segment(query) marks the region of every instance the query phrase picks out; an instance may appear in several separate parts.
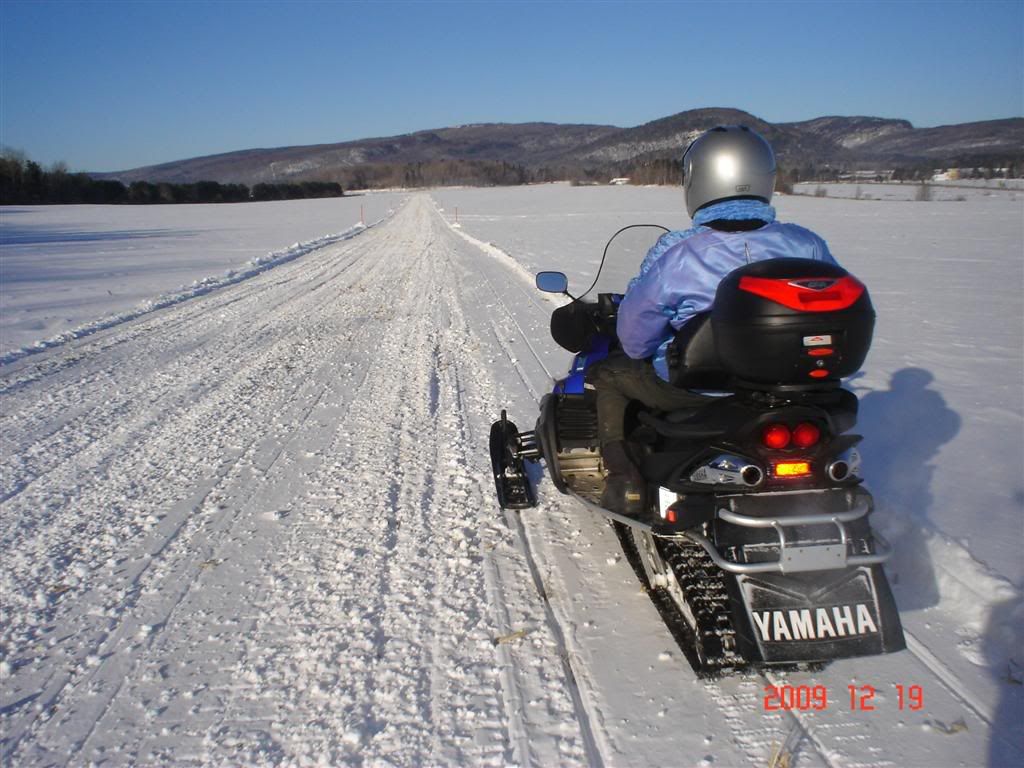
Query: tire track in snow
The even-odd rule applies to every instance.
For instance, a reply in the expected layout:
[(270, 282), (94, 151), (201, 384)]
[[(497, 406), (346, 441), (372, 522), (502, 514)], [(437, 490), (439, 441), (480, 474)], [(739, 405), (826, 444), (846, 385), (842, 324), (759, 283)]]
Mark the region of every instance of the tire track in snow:
[[(77, 658), (81, 662), (81, 656), (97, 657), (96, 653), (89, 653), (90, 648), (100, 648), (109, 638), (117, 636), (117, 618), (133, 606), (137, 596), (142, 589), (142, 578), (153, 562), (152, 558), (161, 556), (169, 544), (181, 532), (183, 523), (181, 516), (190, 512), (195, 506), (195, 502), (188, 502), (188, 492), (184, 494), (184, 503), (180, 505), (174, 504), (171, 497), (164, 494), (153, 497), (152, 492), (146, 500), (146, 488), (137, 494), (157, 515), (155, 519), (151, 514), (147, 519), (147, 523), (140, 532), (143, 537), (148, 536), (152, 543), (129, 544), (132, 532), (125, 529), (117, 533), (118, 539), (111, 541), (109, 545), (116, 545), (119, 551), (118, 561), (126, 565), (119, 567), (116, 561), (112, 566), (122, 575), (115, 577), (113, 584), (106, 578), (101, 585), (107, 594), (96, 601), (96, 595), (76, 587), (77, 581), (72, 581), (67, 590), (48, 600), (36, 594), (36, 603), (43, 602), (48, 620), (58, 620), (68, 612), (61, 612), (61, 603), (65, 606), (74, 600), (85, 599), (88, 609), (93, 610), (99, 605), (106, 606), (97, 617), (87, 613), (79, 617), (79, 621), (96, 624), (96, 628), (90, 632), (98, 638), (95, 642), (84, 639), (91, 633), (79, 631), (76, 637), (76, 647), (70, 651), (63, 649), (63, 655), (72, 654), (72, 659)], [(179, 419), (173, 414), (169, 424), (161, 425), (162, 433), (168, 436), (164, 446), (150, 444), (148, 454), (159, 461), (164, 458), (153, 448), (172, 454), (177, 450), (179, 460), (184, 458), (190, 466), (195, 465), (197, 456), (188, 454), (189, 449), (198, 449), (194, 441), (182, 440), (183, 435), (196, 432), (197, 423), (200, 428), (197, 433), (208, 438), (218, 430), (225, 433), (229, 444), (233, 439), (231, 429), (239, 411), (251, 411), (254, 405), (267, 412), (272, 412), (274, 407), (267, 407), (272, 402), (300, 394), (301, 387), (289, 386), (288, 378), (275, 377), (275, 373), (279, 373), (290, 366), (288, 362), (294, 358), (294, 347), (301, 348), (304, 340), (298, 340), (298, 346), (292, 338), (277, 344), (268, 350), (256, 350), (258, 354), (247, 360), (246, 350), (236, 356), (241, 363), (242, 372), (230, 380), (237, 384), (237, 378), (242, 377), (241, 383), (249, 390), (244, 398), (239, 396), (239, 388), (234, 386), (222, 387), (226, 390), (209, 405), (193, 402), (189, 418)], [(74, 566), (82, 586), (86, 587), (93, 574), (86, 572), (97, 569), (94, 564), (88, 563), (87, 558), (91, 553), (82, 554), (73, 541), (70, 548), (66, 544), (68, 523), (81, 526), (78, 531), (84, 542), (89, 542), (89, 525), (83, 526), (78, 522), (81, 516), (64, 514), (58, 517), (51, 530), (41, 529), (36, 521), (29, 525), (21, 525), (21, 533), (31, 532), (36, 534), (34, 544), (38, 542), (54, 551), (54, 559), (59, 558), (65, 562), (57, 562), (52, 570), (55, 576), (51, 577), (36, 567), (35, 572), (27, 575), (35, 581), (53, 582), (61, 578), (60, 570), (69, 571), (68, 560)], [(59, 672), (60, 667), (51, 663), (48, 667), (45, 663), (60, 658), (62, 649), (58, 648), (57, 656), (49, 658), (44, 656), (19, 662), (17, 656), (24, 653), (24, 646), (32, 644), (32, 626), (19, 625), (29, 632), (27, 636), (19, 630), (18, 613), (27, 614), (36, 626), (40, 626), (40, 613), (29, 606), (21, 611), (11, 610), (10, 615), (16, 620), (4, 622), (3, 644), (4, 658), (13, 661), (14, 665), (22, 666), (27, 662), (40, 668), (40, 674), (49, 676), (51, 681), (57, 681), (55, 693), (51, 684), (38, 685), (44, 691), (51, 690), (51, 694), (43, 697), (50, 702), (70, 679)], [(255, 423), (250, 419), (247, 424), (240, 425), (239, 430), (243, 428), (250, 447), (255, 453), (264, 430), (254, 427)], [(116, 488), (102, 487), (110, 480), (102, 475), (96, 477), (96, 469), (91, 469), (91, 487), (99, 487), (108, 497), (117, 498)], [(121, 456), (122, 464), (128, 468), (127, 475), (136, 467), (148, 465), (147, 452), (143, 451), (142, 457), (134, 456)], [(25, 499), (17, 499), (4, 505), (6, 521), (17, 521), (18, 501), (24, 506)], [(40, 562), (45, 566), (46, 556), (28, 557), (24, 547), (20, 547), (16, 557), (33, 566)], [(231, 455), (245, 452), (243, 448), (225, 450), (216, 444), (221, 441), (213, 440), (214, 455), (228, 456), (229, 461)], [(9, 580), (5, 587), (5, 607), (11, 609), (12, 597), (18, 597)], [(82, 474), (82, 469), (89, 466), (90, 457), (78, 455), (74, 472)], [(25, 714), (25, 707), (6, 707), (5, 714), (9, 724), (12, 716)], [(198, 482), (200, 486), (208, 486), (209, 482), (200, 478), (206, 471), (201, 468), (196, 480), (186, 480), (186, 484)], [(87, 495), (88, 489), (81, 486), (75, 487), (73, 478), (70, 487), (79, 495)], [(98, 520), (99, 533), (103, 533), (103, 526), (108, 526), (109, 517)], [(137, 478), (128, 478), (128, 487), (129, 492), (138, 485)], [(11, 745), (10, 728), (4, 749), (8, 753)], [(176, 496), (178, 492), (172, 482), (165, 483)], [(234, 346), (241, 350), (245, 345), (244, 341)], [(207, 421), (214, 426), (213, 430), (204, 427)], [(72, 604), (70, 615), (75, 617), (76, 613)], [(317, 361), (317, 355), (310, 355), (311, 361)], [(101, 504), (103, 497), (102, 493), (96, 500)], [(53, 677), (53, 669), (58, 670), (57, 677)], [(157, 345), (163, 340), (158, 338), (154, 340)], [(228, 430), (224, 430), (225, 422), (230, 426)], [(51, 475), (49, 479), (51, 486), (54, 479)], [(217, 466), (218, 460), (214, 460), (212, 466)], [(133, 547), (138, 554), (132, 555)], [(197, 450), (198, 455), (202, 455), (203, 451)], [(97, 543), (94, 537), (90, 544)], [(16, 574), (24, 579), (25, 574)], [(55, 603), (47, 608), (46, 603)], [(45, 531), (45, 535), (39, 535), (41, 531)], [(296, 315), (302, 315), (301, 309)], [(52, 539), (52, 546), (47, 542)], [(127, 541), (122, 537), (129, 536)], [(36, 709), (40, 706), (36, 701)], [(170, 413), (175, 413), (176, 407)], [(77, 503), (83, 500), (75, 499)], [(78, 669), (85, 667), (81, 664)], [(178, 507), (181, 511), (175, 512)], [(107, 616), (113, 617), (112, 621)]]
[[(396, 303), (402, 320), (383, 329), (379, 354), (393, 360), (370, 373), (348, 419), (353, 433), (338, 436), (353, 443), (346, 459), (321, 469), (325, 480), (316, 485), (341, 489), (305, 514), (313, 530), (319, 530), (315, 514), (336, 521), (347, 542), (346, 549), (296, 532), (295, 549), (283, 562), (302, 562), (299, 554), (305, 552), (307, 573), (325, 573), (324, 559), (344, 558), (325, 585), (325, 594), (311, 594), (302, 585), (271, 600), (274, 605), (307, 605), (321, 621), (315, 641), (293, 673), (300, 682), (307, 669), (318, 667), (329, 648), (335, 650), (334, 667), (344, 670), (345, 685), (327, 684), (340, 692), (327, 713), (304, 706), (299, 711), (317, 725), (303, 732), (301, 743), (336, 762), (433, 760), (506, 764), (507, 739), (494, 664), (493, 632), (480, 612), (486, 601), (479, 565), (470, 555), (483, 497), (472, 471), (480, 460), (465, 453), (458, 424), (464, 419), (458, 382), (462, 346), (461, 333), (437, 335), (423, 301), (437, 301), (444, 288), (429, 285)], [(441, 619), (438, 631), (422, 625), (425, 601)], [(323, 606), (329, 595), (346, 595), (333, 620)], [(271, 650), (258, 672), (272, 675), (279, 654)], [(442, 479), (448, 483), (443, 498), (457, 497), (458, 503), (442, 502), (438, 492)], [(385, 489), (372, 479), (402, 474)], [(468, 618), (471, 627), (454, 633), (452, 623)], [(381, 416), (391, 410), (401, 415), (401, 425)], [(452, 674), (423, 676), (427, 666)], [(396, 357), (410, 376), (395, 375)], [(436, 384), (437, 410), (431, 410), (431, 394)], [(422, 579), (410, 594), (402, 594), (415, 579)], [(424, 563), (434, 563), (434, 575), (429, 579)], [(403, 249), (409, 259), (415, 259), (416, 247)], [(418, 228), (429, 231), (430, 221), (418, 221)], [(367, 489), (361, 496), (351, 492), (352, 487)], [(445, 321), (443, 307), (433, 321)], [(455, 728), (457, 719), (473, 725)], [(424, 281), (422, 261), (417, 276)], [(229, 751), (219, 757), (240, 757)]]
[[(589, 766), (603, 766), (606, 761), (601, 748), (587, 703), (581, 691), (565, 631), (550, 603), (536, 558), (520, 514), (512, 510), (503, 510), (509, 528), (515, 531), (525, 557), (531, 579), (537, 592), (543, 603), (546, 622), (558, 646), (576, 717), (579, 724)], [(528, 350), (547, 378), (549, 387), (553, 382), (553, 377), (514, 315), (503, 302), (489, 277), (483, 272), (483, 278), (491, 294), (526, 344)], [(496, 341), (513, 363), (521, 381), (539, 405), (542, 394), (512, 352), (492, 316), (490, 320), (491, 330)]]
[[(549, 765), (556, 754), (558, 764), (602, 765), (603, 761), (581, 701), (561, 628), (550, 609), (529, 544), (517, 514), (510, 512), (503, 513), (494, 506), (488, 451), (489, 424), (496, 410), (496, 384), (481, 367), (477, 342), (474, 356), (468, 357), (464, 369), (472, 381), (475, 394), (474, 421), (480, 424), (479, 435), (472, 428), (472, 422), (466, 422), (466, 433), (476, 445), (476, 478), (485, 478), (482, 503), (483, 510), (493, 510), (495, 515), (491, 535), (496, 537), (489, 548), (491, 554), (486, 560), (489, 592), (498, 623), (504, 633), (497, 645), (505, 667), (503, 678), (508, 715), (513, 724), (511, 731), (513, 760), (523, 765)], [(570, 716), (579, 724), (579, 745), (561, 738), (542, 740), (537, 737), (543, 728), (530, 713), (539, 700), (530, 698), (530, 691), (545, 690), (553, 697), (553, 683), (567, 690), (567, 700), (562, 705), (563, 717)], [(545, 629), (562, 668), (562, 678), (541, 674), (540, 679), (524, 672), (527, 664), (516, 652), (519, 639), (537, 634), (541, 626)], [(544, 621), (540, 626), (530, 613), (523, 613), (522, 607), (536, 602), (538, 597)], [(493, 318), (488, 323), (494, 341), (510, 355)], [(463, 297), (474, 292), (467, 290), (468, 272), (461, 266), (462, 277), (459, 281)], [(449, 258), (457, 270), (465, 256), (455, 250)], [(484, 276), (489, 295), (496, 299), (493, 287)], [(464, 317), (461, 322), (469, 334), (473, 332)], [(524, 596), (524, 590), (533, 590), (533, 599)], [(465, 297), (458, 304), (467, 304)]]
[[(3, 544), (16, 552), (24, 549), (21, 538), (28, 533), (38, 534), (49, 510), (61, 509), (59, 502), (68, 497), (81, 506), (82, 497), (90, 493), (96, 494), (98, 505), (105, 496), (126, 499), (146, 491), (139, 485), (159, 482), (157, 476), (138, 478), (137, 468), (150, 466), (148, 457), (155, 456), (154, 443), (162, 439), (168, 447), (181, 442), (182, 437), (198, 431), (206, 440), (215, 430), (203, 428), (202, 423), (208, 420), (223, 433), (225, 417), (229, 424), (251, 407), (265, 407), (269, 398), (285, 402), (298, 391), (290, 371), (303, 342), (284, 333), (273, 348), (253, 349), (244, 339), (232, 340), (233, 345), (217, 352), (216, 360), (237, 360), (238, 369), (222, 380), (222, 371), (229, 366), (219, 362), (198, 366), (199, 373), (160, 372), (162, 385), (157, 394), (140, 409), (138, 424), (118, 423), (122, 414), (117, 406), (103, 415), (105, 434), (98, 434), (91, 428), (85, 428), (83, 436), (70, 438), (69, 442), (85, 444), (84, 450), (70, 453), (64, 461), (70, 465), (65, 472), (60, 464), (47, 472), (47, 488), (37, 495), (29, 488), (5, 505), (5, 519)], [(33, 506), (44, 513), (41, 520), (38, 513), (33, 513), (33, 525), (27, 528), (16, 524), (19, 509)], [(55, 519), (53, 539), (60, 540), (60, 529), (68, 523), (67, 515)], [(218, 381), (218, 385), (196, 390), (192, 381), (203, 378)], [(136, 368), (126, 374), (137, 378), (144, 374)], [(243, 441), (251, 434), (260, 434), (260, 429), (247, 429)], [(202, 476), (201, 468), (192, 467), (192, 477)], [(82, 466), (92, 467), (90, 474), (82, 478)], [(133, 399), (133, 390), (125, 389), (127, 401)], [(122, 486), (119, 494), (110, 493), (112, 486)], [(317, 333), (317, 327), (312, 324), (307, 329)], [(197, 458), (207, 452), (197, 448)], [(180, 365), (187, 371), (190, 360)]]
[[(260, 325), (246, 328), (244, 333), (226, 333), (225, 322), (241, 316), (252, 323), (251, 307), (265, 296), (273, 296), (280, 279), (270, 274), (241, 284), (236, 291), (215, 293), (201, 300), (158, 312), (158, 316), (130, 326), (103, 345), (91, 342), (82, 345), (70, 355), (51, 354), (28, 369), (24, 365), (4, 374), (0, 380), (7, 382), (0, 393), (10, 404), (0, 421), (17, 420), (17, 433), (28, 436), (31, 442), (19, 443), (4, 437), (4, 455), (17, 460), (17, 464), (5, 464), (1, 501), (27, 489), (33, 478), (52, 471), (84, 449), (114, 453), (125, 447), (110, 438), (108, 426), (117, 422), (122, 434), (144, 432), (151, 424), (151, 407), (165, 398), (170, 387), (177, 387), (193, 403), (197, 389), (205, 390), (216, 386), (217, 379), (195, 375), (183, 388), (183, 372), (209, 370), (209, 366), (196, 366), (196, 362), (210, 355), (209, 344), (217, 345), (216, 358), (239, 358), (273, 326), (272, 312), (311, 291), (307, 284), (317, 279), (314, 274), (255, 317)], [(158, 352), (150, 359), (147, 372), (158, 387), (142, 394), (133, 385), (137, 371), (108, 368), (101, 354), (109, 354), (112, 347), (140, 341)], [(358, 245), (339, 246), (339, 254), (352, 254), (339, 268), (337, 256), (320, 267), (311, 256), (312, 267), (333, 281), (360, 260)], [(45, 400), (49, 408), (39, 408), (33, 397), (17, 397), (20, 390), (43, 379), (59, 382), (46, 387)], [(81, 404), (83, 384), (109, 392), (104, 402), (83, 409)], [(175, 342), (180, 328), (189, 328), (190, 345), (186, 347)], [(288, 272), (311, 267), (307, 262), (277, 268)], [(168, 340), (166, 353), (155, 342), (157, 336)], [(197, 322), (208, 330), (197, 333)], [(72, 439), (62, 438), (65, 432), (72, 432)]]
[(970, 693), (969, 689), (948, 666), (937, 657), (912, 633), (905, 631), (905, 636), (907, 643), (907, 650), (915, 656), (942, 684), (948, 691), (990, 726), (995, 722), (995, 716), (991, 709)]
[[(85, 601), (86, 611), (94, 611), (97, 605), (107, 606), (96, 620), (90, 613), (76, 617), (73, 605), (69, 616), (65, 615), (64, 622), (73, 619), (78, 623), (83, 622), (96, 624), (94, 630), (84, 631), (78, 626), (75, 647), (62, 651), (81, 662), (83, 657), (98, 659), (102, 668), (106, 658), (100, 649), (131, 643), (131, 627), (150, 626), (157, 623), (143, 624), (127, 614), (136, 609), (138, 598), (146, 592), (147, 573), (158, 569), (153, 566), (170, 556), (168, 548), (174, 549), (175, 541), (183, 531), (191, 527), (191, 531), (179, 549), (184, 549), (188, 556), (186, 561), (195, 564), (196, 556), (194, 543), (195, 521), (185, 518), (201, 505), (201, 500), (210, 493), (208, 481), (199, 481), (207, 487), (190, 501), (186, 499), (161, 515), (165, 519), (156, 524), (155, 529), (149, 537), (150, 543), (143, 543), (134, 556), (128, 551), (122, 561), (128, 563), (122, 584), (111, 590), (109, 579), (99, 586), (109, 594), (105, 597), (94, 592), (80, 593), (74, 596)], [(243, 365), (241, 376), (252, 377), (258, 384), (252, 388), (248, 403), (241, 403), (237, 389), (231, 387), (205, 412), (194, 403), (190, 421), (204, 424), (209, 417), (210, 423), (223, 430), (223, 417), (219, 423), (215, 412), (222, 409), (227, 415), (243, 406), (258, 406), (261, 413), (272, 412), (268, 405), (278, 400), (282, 394), (296, 400), (295, 409), (308, 413), (309, 407), (304, 398), (294, 396), (302, 390), (302, 376), (299, 388), (287, 386), (287, 378), (274, 381), (276, 372), (281, 371), (280, 359), (294, 359), (294, 350), (288, 346), (301, 348), (305, 341), (300, 339), (297, 343), (277, 343), (255, 355)], [(74, 686), (104, 675), (102, 671), (90, 670), (89, 666), (79, 663), (72, 670), (78, 674), (62, 674), (59, 667), (50, 666), (57, 670), (55, 677), (51, 675), (49, 683), (42, 685), (47, 709), (59, 701), (61, 690), (69, 685)], [(247, 453), (250, 464), (259, 464), (260, 443), (263, 438), (261, 429), (252, 429), (252, 422), (246, 430), (250, 445), (246, 450), (225, 451), (227, 467), (238, 463), (230, 458), (233, 453)], [(188, 431), (189, 424), (176, 423), (173, 419), (167, 429), (171, 439), (165, 449), (173, 453), (174, 449), (170, 443), (181, 442), (182, 430)], [(9, 754), (24, 733), (22, 728), (6, 728), (8, 735), (3, 751)], [(9, 624), (5, 629), (5, 655), (18, 650), (16, 646), (23, 643), (16, 634), (12, 637)], [(9, 724), (11, 715), (27, 716), (31, 720), (35, 715), (22, 707), (20, 712), (8, 711), (5, 716)], [(60, 727), (59, 740), (68, 741), (74, 728)], [(59, 536), (59, 523), (68, 521), (65, 515), (53, 530), (58, 542), (67, 538)], [(322, 367), (319, 355), (309, 354), (306, 359)], [(52, 612), (52, 619), (60, 621), (61, 613), (59, 604)], [(224, 477), (223, 468), (214, 472), (214, 477)], [(45, 659), (37, 659), (35, 664), (43, 668)], [(179, 593), (178, 587), (172, 587), (171, 593)], [(189, 441), (185, 441), (184, 449), (190, 448)], [(177, 601), (173, 601), (168, 610), (172, 610)], [(163, 506), (157, 498), (155, 507)], [(179, 574), (183, 569), (179, 567), (173, 570)], [(125, 462), (130, 466), (138, 461)], [(75, 724), (82, 725), (79, 717)], [(64, 719), (58, 718), (56, 722), (61, 723)], [(80, 674), (84, 670), (89, 670), (87, 674)], [(88, 640), (93, 635), (97, 640)]]
[[(17, 398), (11, 400), (10, 415), (17, 419), (20, 433), (32, 435), (39, 431), (32, 422), (33, 414), (49, 420), (53, 412), (64, 413), (75, 408), (86, 386), (100, 388), (109, 393), (103, 404), (91, 407), (88, 413), (96, 415), (84, 424), (58, 416), (58, 433), (61, 429), (78, 433), (65, 441), (50, 441), (39, 447), (10, 442), (5, 445), (5, 455), (22, 460), (24, 454), (41, 453), (49, 463), (32, 474), (51, 473), (63, 462), (76, 459), (81, 449), (102, 452), (97, 464), (107, 455), (124, 451), (126, 435), (143, 436), (153, 425), (152, 407), (176, 392), (183, 405), (194, 405), (199, 395), (224, 385), (222, 372), (226, 366), (205, 363), (204, 358), (245, 361), (246, 354), (256, 347), (253, 337), (262, 338), (272, 326), (274, 311), (311, 292), (304, 282), (272, 305), (262, 307), (263, 312), (254, 315), (251, 311), (267, 294), (270, 276), (243, 284), (236, 293), (242, 293), (249, 312), (225, 329), (222, 304), (232, 304), (243, 300), (223, 293), (210, 296), (208, 301), (190, 303), (162, 316), (165, 321), (161, 327), (148, 322), (145, 334), (132, 329), (129, 337), (145, 339), (148, 349), (161, 349), (160, 338), (173, 353), (161, 352), (162, 361), (148, 366), (146, 372), (159, 385), (141, 394), (133, 383), (140, 375), (135, 368), (111, 369), (102, 362), (82, 362), (94, 368), (86, 381), (72, 379), (64, 388), (72, 393), (63, 400), (47, 387), (45, 407), (25, 408)], [(358, 252), (337, 270), (331, 270), (333, 261), (320, 268), (314, 261), (312, 267), (334, 279), (359, 259)], [(177, 326), (180, 322), (192, 323), (192, 338), (187, 345), (176, 344)], [(12, 467), (4, 465), (5, 486), (15, 485), (22, 491), (31, 482), (13, 476)], [(294, 344), (294, 336), (286, 335), (279, 340), (285, 344)], [(196, 321), (208, 329), (197, 334)], [(340, 251), (344, 253), (354, 250), (354, 245)], [(252, 367), (242, 364), (243, 371), (248, 372)], [(116, 430), (110, 430), (111, 423), (118, 425)], [(238, 333), (243, 322), (245, 333)], [(215, 349), (208, 348), (211, 341), (216, 345)], [(254, 316), (259, 325), (251, 324)], [(185, 358), (179, 352), (184, 346)]]

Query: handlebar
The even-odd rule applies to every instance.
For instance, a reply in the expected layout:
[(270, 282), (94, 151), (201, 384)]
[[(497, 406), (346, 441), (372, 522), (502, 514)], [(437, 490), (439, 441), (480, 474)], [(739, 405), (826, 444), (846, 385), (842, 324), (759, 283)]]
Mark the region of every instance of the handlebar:
[(600, 293), (597, 302), (593, 304), (592, 316), (598, 332), (617, 340), (617, 324), (618, 306), (623, 298), (621, 294), (607, 293)]

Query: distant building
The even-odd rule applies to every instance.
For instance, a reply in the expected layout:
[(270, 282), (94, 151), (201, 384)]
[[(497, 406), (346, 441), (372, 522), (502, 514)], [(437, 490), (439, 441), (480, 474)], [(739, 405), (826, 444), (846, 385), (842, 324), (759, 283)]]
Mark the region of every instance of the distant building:
[(631, 179), (627, 177), (620, 177), (618, 178), (614, 178), (610, 180), (609, 185), (624, 185), (629, 184)]
[(839, 181), (867, 182), (887, 182), (892, 180), (895, 172), (892, 168), (883, 170), (861, 170), (840, 174)]

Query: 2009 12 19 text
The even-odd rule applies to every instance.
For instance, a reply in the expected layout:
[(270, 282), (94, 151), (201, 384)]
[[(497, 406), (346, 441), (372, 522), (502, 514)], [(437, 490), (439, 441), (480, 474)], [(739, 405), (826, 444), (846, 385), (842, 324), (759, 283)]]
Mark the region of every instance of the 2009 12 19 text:
[[(763, 708), (765, 712), (794, 710), (803, 711), (813, 710), (822, 711), (827, 710), (831, 704), (828, 688), (822, 685), (769, 685), (764, 688)], [(877, 710), (880, 705), (874, 701), (879, 689), (867, 684), (858, 686), (852, 684), (847, 686), (848, 698), (846, 702), (848, 710), (869, 712)], [(901, 711), (905, 710), (918, 711), (924, 708), (924, 695), (921, 685), (910, 685), (894, 684), (893, 688), (896, 694), (896, 708)]]

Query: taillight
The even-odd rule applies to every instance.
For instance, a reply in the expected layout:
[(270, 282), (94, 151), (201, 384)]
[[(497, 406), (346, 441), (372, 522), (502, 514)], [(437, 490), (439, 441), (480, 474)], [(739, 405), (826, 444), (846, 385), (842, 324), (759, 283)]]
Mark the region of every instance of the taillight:
[(765, 446), (772, 449), (783, 449), (787, 447), (791, 441), (792, 435), (789, 428), (783, 424), (773, 424), (765, 427), (762, 433), (762, 441)]
[(805, 422), (800, 424), (793, 430), (792, 437), (793, 444), (798, 448), (805, 449), (814, 446), (820, 440), (821, 432), (817, 426), (811, 423)]

